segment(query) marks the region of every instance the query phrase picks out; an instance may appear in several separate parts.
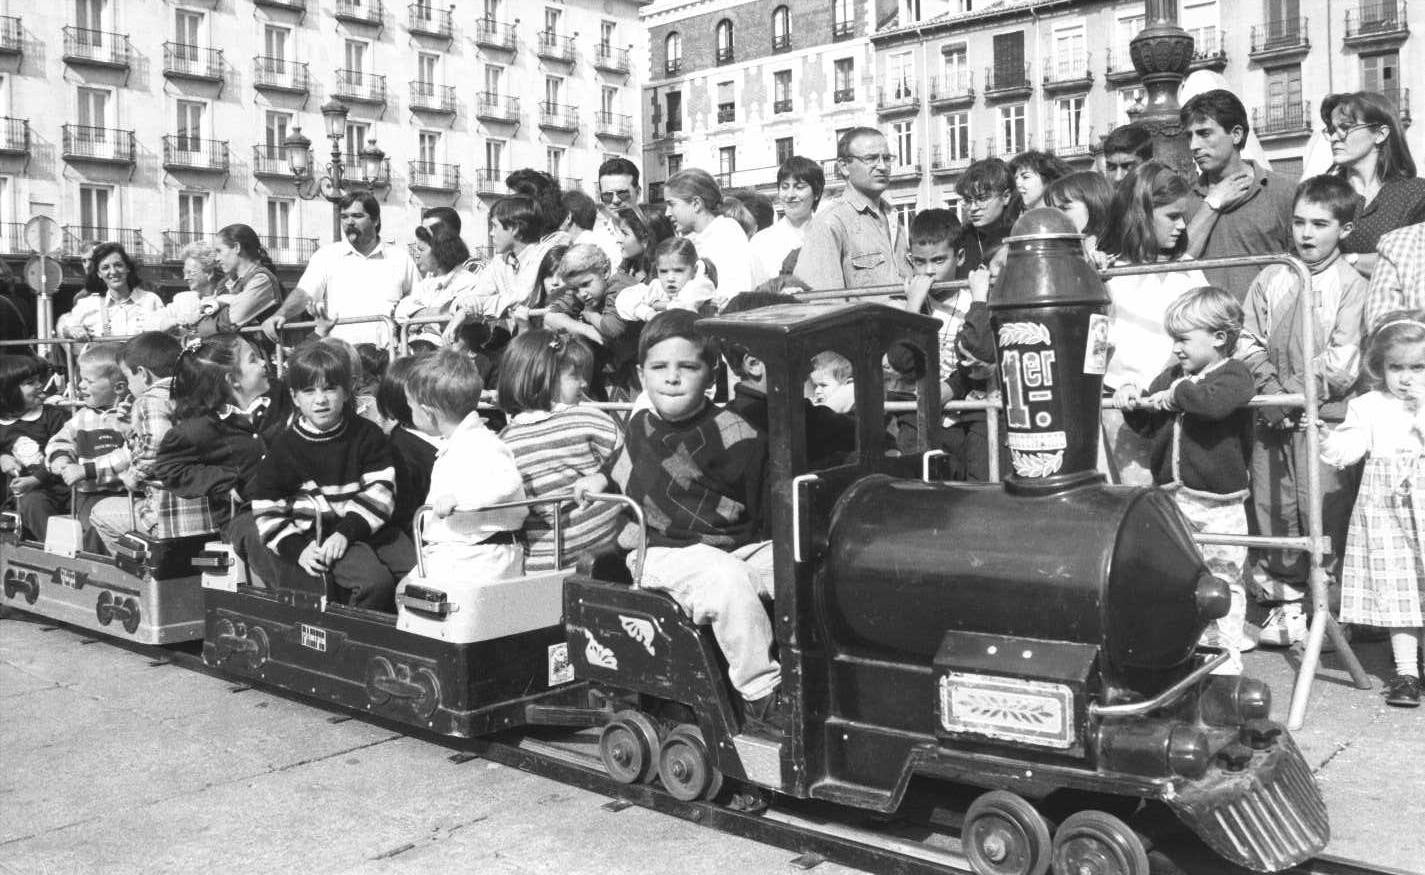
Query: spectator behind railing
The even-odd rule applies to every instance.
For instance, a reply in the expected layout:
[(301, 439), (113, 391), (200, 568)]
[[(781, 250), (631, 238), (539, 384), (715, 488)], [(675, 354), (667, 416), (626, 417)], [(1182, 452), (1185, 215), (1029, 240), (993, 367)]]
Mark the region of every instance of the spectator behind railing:
[(756, 234), (751, 241), (754, 258), (754, 279), (758, 285), (778, 275), (791, 275), (804, 240), (806, 228), (820, 204), (825, 185), (825, 174), (820, 164), (802, 156), (791, 156), (779, 167), (777, 175), (778, 199), (783, 204), (784, 216)]
[(120, 243), (108, 242), (96, 246), (86, 279), (86, 286), (102, 282), (105, 292), (90, 295), (76, 302), (72, 310), (59, 318), (57, 327), (61, 336), (76, 339), (133, 335), (149, 329), (160, 317), (163, 304), (159, 296), (143, 288), (138, 265)]

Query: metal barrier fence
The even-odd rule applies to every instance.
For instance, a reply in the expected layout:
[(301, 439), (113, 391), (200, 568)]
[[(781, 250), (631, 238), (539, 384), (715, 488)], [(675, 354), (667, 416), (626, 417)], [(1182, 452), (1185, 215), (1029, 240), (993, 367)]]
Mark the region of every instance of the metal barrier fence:
[[(1288, 714), (1287, 727), (1295, 731), (1304, 725), (1306, 707), (1326, 637), (1330, 637), (1357, 689), (1370, 690), (1370, 681), (1330, 611), (1327, 575), (1322, 561), (1330, 546), (1323, 532), (1320, 465), (1310, 465), (1307, 471), (1307, 533), (1303, 536), (1250, 536), (1203, 532), (1193, 534), (1197, 543), (1304, 552), (1309, 559), (1308, 586), (1313, 612)], [(1307, 266), (1296, 258), (1282, 254), (1138, 265), (1101, 271), (1103, 278), (1245, 266), (1284, 265), (1295, 272), (1304, 294), (1314, 295)], [(1305, 422), (1316, 423), (1320, 411), (1314, 365), (1316, 358), (1315, 314), (1317, 300), (1311, 307), (1301, 307), (1302, 358), (1308, 363), (1303, 393), (1260, 395), (1250, 400), (1251, 407), (1285, 406), (1302, 408)], [(388, 316), (368, 316), (321, 323), (330, 327), (379, 323), (387, 326), (385, 347), (394, 355), (408, 354), (412, 330), (449, 323), (448, 316), (429, 316), (398, 319)], [(944, 412), (984, 412), (986, 419), (990, 481), (999, 481), (999, 398), (992, 396), (984, 400), (952, 400), (941, 405)], [(888, 303), (905, 291), (900, 285), (802, 293), (797, 298), (809, 303), (862, 301)], [(0, 341), (0, 346), (63, 346), (69, 373), (74, 374), (74, 348), (95, 341), (40, 337), (34, 340)], [(1320, 436), (1314, 426), (1306, 429), (1307, 454), (1314, 459), (1320, 459)], [(626, 402), (588, 402), (591, 407), (616, 412), (631, 412), (633, 405)], [(916, 412), (916, 402), (886, 402), (886, 413)], [(285, 322), (280, 333), (318, 328), (318, 321)], [(969, 288), (968, 281), (959, 280), (933, 284), (936, 291)], [(285, 359), (284, 346), (276, 344), (275, 363), (280, 373)], [(263, 331), (258, 325), (240, 329), (248, 335)], [(104, 337), (103, 341), (124, 341), (129, 337)], [(1105, 409), (1117, 406), (1111, 399), (1104, 399)], [(536, 317), (543, 311), (530, 311)]]

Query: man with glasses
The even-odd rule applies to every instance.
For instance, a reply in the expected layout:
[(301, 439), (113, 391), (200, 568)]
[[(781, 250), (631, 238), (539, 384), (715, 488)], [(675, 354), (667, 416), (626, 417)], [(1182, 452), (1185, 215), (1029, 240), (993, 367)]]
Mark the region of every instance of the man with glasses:
[(603, 162), (598, 169), (598, 189), (601, 202), (611, 212), (627, 207), (637, 208), (641, 200), (640, 174), (638, 168), (630, 160), (620, 157), (614, 157)]
[[(1217, 88), (1192, 98), (1180, 111), (1180, 122), (1189, 134), (1189, 149), (1200, 172), (1189, 197), (1187, 254), (1204, 259), (1252, 255), (1277, 254), (1291, 252), (1291, 225), (1295, 185), (1290, 179), (1245, 160), (1241, 153), (1247, 141), (1249, 125), (1245, 107), (1233, 93)], [(1261, 265), (1205, 271), (1209, 283), (1228, 290), (1241, 302), (1260, 269)]]
[(837, 169), (847, 184), (841, 196), (807, 223), (804, 242), (795, 267), (794, 275), (814, 290), (900, 285), (908, 270), (906, 236), (897, 221), (892, 206), (883, 198), (895, 159), (883, 134), (874, 128), (856, 126), (843, 135), (838, 143)]

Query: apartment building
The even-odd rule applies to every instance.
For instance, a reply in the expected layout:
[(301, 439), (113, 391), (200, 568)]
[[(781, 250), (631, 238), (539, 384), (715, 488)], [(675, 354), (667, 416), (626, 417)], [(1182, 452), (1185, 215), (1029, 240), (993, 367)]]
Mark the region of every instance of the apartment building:
[[(1076, 166), (1091, 167), (1100, 140), (1113, 128), (1130, 120), (1145, 96), (1129, 54), (1129, 42), (1144, 26), (1144, 3), (1113, 0), (902, 0), (895, 12), (871, 38), (875, 48), (876, 114), (899, 161), (889, 197), (904, 211), (955, 202), (954, 182), (970, 161), (991, 156), (1009, 157), (1026, 149), (1050, 149)], [(1375, 90), (1390, 96), (1406, 120), (1411, 116), (1411, 89), (1401, 71), (1425, 62), (1425, 39), (1410, 30), (1405, 0), (1178, 0), (1178, 23), (1196, 38), (1191, 70), (1210, 69), (1219, 72), (1248, 108), (1252, 124), (1274, 169), (1299, 176), (1313, 130), (1321, 127), (1318, 100), (1333, 91)], [(1406, 137), (1417, 160), (1425, 158), (1425, 133), (1411, 126)]]
[(725, 188), (755, 188), (768, 194), (775, 189), (776, 168), (793, 153), (827, 162), (829, 189), (838, 183), (831, 169), (839, 130), (875, 121), (870, 73), (874, 59), (868, 36), (874, 28), (874, 4), (866, 0), (761, 3), (732, 0), (656, 0), (643, 9), (641, 19), (647, 30), (651, 64), (644, 103), (644, 159), (650, 200), (661, 200), (661, 183), (682, 167), (699, 167), (715, 174)]
[[(67, 0), (61, 4), (0, 0), (0, 249), (11, 258), (25, 251), (19, 228), (32, 214), (50, 215), (63, 225), (68, 255), (90, 239), (118, 239), (148, 264), (171, 264), (184, 245), (234, 221), (250, 224), (264, 236), (276, 261), (294, 269), (333, 234), (333, 210), (318, 186), (334, 150), (322, 109), (335, 98), (348, 113), (333, 124), (346, 178), (372, 182), (383, 203), (383, 238), (406, 240), (424, 208), (451, 205), (462, 214), (471, 245), (485, 244), (489, 200), (504, 193), (504, 176), (520, 166), (547, 170), (569, 187), (593, 188), (596, 168), (609, 154), (641, 159), (642, 123), (636, 108), (648, 54), (638, 15), (641, 0), (458, 0)], [(296, 131), (310, 140), (311, 175), (298, 176), (288, 146)]]

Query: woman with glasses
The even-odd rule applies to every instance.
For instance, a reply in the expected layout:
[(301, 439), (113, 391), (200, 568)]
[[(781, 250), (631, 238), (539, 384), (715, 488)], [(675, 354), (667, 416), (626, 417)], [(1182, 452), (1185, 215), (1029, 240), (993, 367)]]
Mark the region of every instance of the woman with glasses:
[(999, 158), (988, 158), (973, 162), (956, 182), (955, 189), (961, 200), (963, 215), (966, 222), (963, 238), (964, 258), (956, 274), (956, 279), (964, 279), (981, 267), (988, 267), (1022, 210), (1009, 165)]
[(1425, 221), (1425, 180), (1416, 177), (1416, 169), (1398, 117), (1390, 101), (1383, 94), (1364, 92), (1331, 94), (1321, 103), (1321, 116), (1325, 124), (1323, 131), (1331, 146), (1335, 173), (1346, 179), (1361, 197), (1362, 203), (1352, 232), (1341, 241), (1342, 256), (1363, 275), (1370, 278), (1377, 263), (1377, 243), (1382, 235), (1397, 228)]

